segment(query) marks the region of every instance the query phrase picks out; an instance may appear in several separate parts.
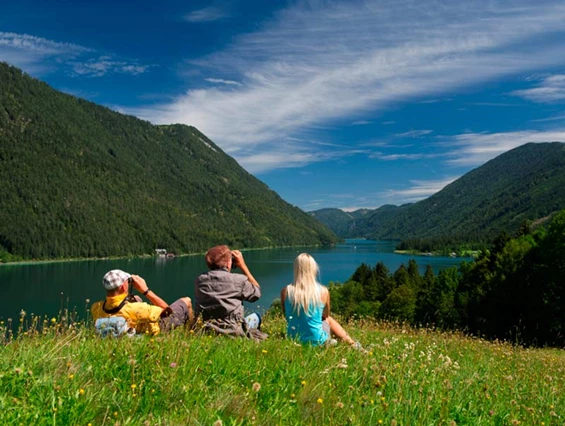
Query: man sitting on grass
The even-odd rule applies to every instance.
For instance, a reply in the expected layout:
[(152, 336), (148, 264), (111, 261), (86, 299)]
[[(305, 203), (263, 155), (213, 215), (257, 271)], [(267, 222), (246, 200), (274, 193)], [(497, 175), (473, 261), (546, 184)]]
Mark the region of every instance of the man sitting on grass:
[[(190, 298), (184, 297), (169, 305), (149, 288), (143, 278), (137, 275), (132, 275), (116, 268), (106, 273), (103, 278), (103, 285), (106, 290), (106, 300), (94, 303), (91, 310), (93, 319), (98, 331), (105, 335), (104, 327), (105, 323), (101, 325), (97, 320), (105, 318), (124, 318), (130, 333), (134, 330), (136, 334), (149, 334), (153, 335), (186, 324), (190, 325), (194, 317)], [(145, 303), (139, 296), (133, 296), (133, 288), (148, 299), (152, 304)], [(111, 334), (119, 334), (120, 330), (114, 330)], [(116, 328), (116, 322), (109, 325)]]
[[(267, 334), (259, 331), (261, 320), (259, 315), (255, 313), (244, 318), (244, 310), (243, 301), (256, 302), (261, 296), (261, 290), (259, 284), (250, 271), (241, 252), (237, 250), (231, 250), (227, 245), (220, 245), (209, 249), (205, 256), (206, 262), (209, 270), (199, 275), (195, 281), (195, 309), (197, 317), (201, 315), (204, 325), (204, 330), (233, 337), (238, 336), (251, 338), (255, 340), (263, 340), (267, 338)], [(231, 273), (232, 268), (239, 267), (244, 274)]]

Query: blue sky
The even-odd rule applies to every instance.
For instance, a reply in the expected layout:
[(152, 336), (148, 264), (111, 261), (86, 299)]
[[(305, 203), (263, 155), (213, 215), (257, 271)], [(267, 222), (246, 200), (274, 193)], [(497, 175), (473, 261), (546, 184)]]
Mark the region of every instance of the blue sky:
[(528, 142), (565, 141), (565, 1), (427, 0), (303, 1), (193, 1), (21, 0), (0, 3), (0, 59), (19, 67), (57, 89), (159, 124), (182, 123), (197, 127), (287, 201), (307, 211), (327, 207), (351, 209), (417, 201), (433, 194), (450, 182), (501, 153)]

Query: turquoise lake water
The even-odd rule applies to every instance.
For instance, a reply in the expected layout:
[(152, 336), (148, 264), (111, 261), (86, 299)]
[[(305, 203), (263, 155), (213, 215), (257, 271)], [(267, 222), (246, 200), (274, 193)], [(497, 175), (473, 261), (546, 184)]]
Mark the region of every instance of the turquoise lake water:
[[(109, 270), (118, 268), (144, 277), (149, 285), (157, 294), (170, 303), (180, 297), (193, 295), (193, 280), (200, 273), (206, 270), (203, 254), (165, 259), (154, 258), (82, 261), (4, 265), (0, 266), (0, 319), (18, 318), (22, 308), (28, 314), (56, 316), (61, 308), (68, 308), (83, 316), (87, 308), (87, 300), (93, 302), (104, 298), (104, 290), (101, 283), (103, 275)], [(396, 242), (360, 240), (348, 240), (344, 243), (330, 248), (293, 248), (243, 251), (244, 257), (251, 271), (261, 285), (263, 297), (250, 308), (257, 310), (268, 308), (274, 298), (279, 297), (280, 289), (292, 280), (293, 262), (296, 256), (304, 251), (314, 256), (320, 266), (320, 280), (326, 285), (329, 281), (346, 281), (363, 261), (371, 266), (382, 260), (392, 273), (403, 263), (407, 264), (410, 258), (416, 259), (422, 274), (429, 263), (436, 273), (442, 269), (459, 264), (464, 259), (458, 258), (402, 255), (393, 253)]]

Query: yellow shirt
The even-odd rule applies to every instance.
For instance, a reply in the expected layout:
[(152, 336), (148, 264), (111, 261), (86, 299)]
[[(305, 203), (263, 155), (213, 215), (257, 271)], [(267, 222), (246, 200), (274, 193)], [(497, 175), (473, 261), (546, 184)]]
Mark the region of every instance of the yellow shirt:
[[(103, 310), (104, 300), (93, 304), (91, 311), (94, 323), (98, 318), (106, 318), (119, 316), (125, 318), (129, 327), (135, 328), (137, 334), (143, 334), (147, 333), (153, 335), (160, 333), (159, 321), (163, 308), (155, 306), (142, 302), (137, 302), (127, 303), (122, 307), (120, 311), (114, 314), (108, 314)], [(106, 298), (106, 309), (109, 310), (118, 306), (126, 297), (127, 293)]]

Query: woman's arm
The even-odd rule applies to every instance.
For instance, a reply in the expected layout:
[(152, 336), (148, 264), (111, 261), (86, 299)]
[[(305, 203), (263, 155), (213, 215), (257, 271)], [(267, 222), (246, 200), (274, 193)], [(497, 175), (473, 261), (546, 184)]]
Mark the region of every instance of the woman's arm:
[(322, 319), (324, 320), (330, 316), (330, 297), (328, 289), (326, 287), (322, 286), (322, 288), (321, 299), (325, 306), (324, 307), (322, 314)]
[(283, 315), (285, 315), (285, 303), (287, 287), (285, 286), (281, 291), (280, 297), (281, 301), (281, 307)]

